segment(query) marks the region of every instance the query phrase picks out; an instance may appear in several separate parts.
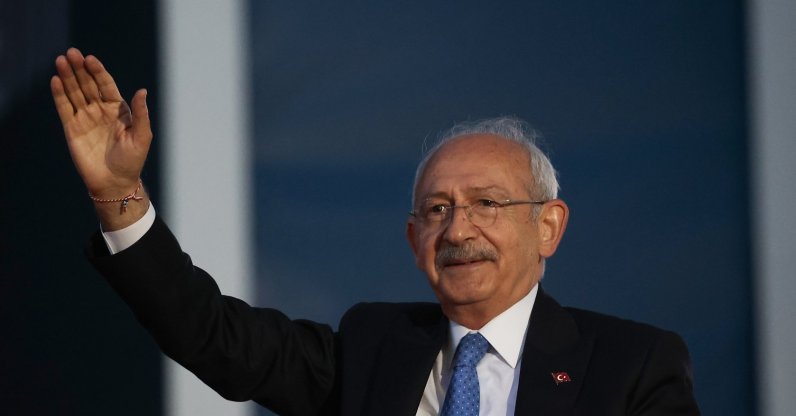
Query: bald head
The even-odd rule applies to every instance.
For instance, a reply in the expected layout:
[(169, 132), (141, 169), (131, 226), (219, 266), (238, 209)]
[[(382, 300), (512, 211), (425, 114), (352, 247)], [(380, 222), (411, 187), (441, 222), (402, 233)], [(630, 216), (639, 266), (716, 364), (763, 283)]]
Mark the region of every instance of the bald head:
[(537, 144), (539, 136), (527, 123), (517, 118), (509, 117), (500, 117), (472, 122), (459, 123), (441, 134), (435, 145), (428, 150), (418, 165), (415, 176), (412, 197), (412, 205), (415, 206), (416, 202), (418, 184), (424, 174), (429, 161), (448, 143), (466, 136), (473, 136), (477, 135), (492, 136), (496, 138), (517, 145), (510, 150), (525, 153), (527, 162), (515, 174), (524, 177), (529, 174), (531, 178), (529, 193), (534, 199), (543, 200), (549, 200), (557, 198), (559, 187), (556, 172), (547, 156), (543, 153)]

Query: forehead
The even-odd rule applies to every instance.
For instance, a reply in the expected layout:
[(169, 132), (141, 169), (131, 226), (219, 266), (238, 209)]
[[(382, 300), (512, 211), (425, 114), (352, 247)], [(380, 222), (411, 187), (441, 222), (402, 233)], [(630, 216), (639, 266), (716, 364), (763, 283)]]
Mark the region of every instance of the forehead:
[(441, 146), (428, 161), (418, 181), (416, 192), (419, 199), (438, 194), (451, 195), (458, 192), (473, 191), (488, 189), (494, 192), (502, 191), (518, 198), (517, 192), (526, 191), (531, 183), (530, 163), (527, 149), (518, 143), (492, 135), (469, 135), (455, 138)]

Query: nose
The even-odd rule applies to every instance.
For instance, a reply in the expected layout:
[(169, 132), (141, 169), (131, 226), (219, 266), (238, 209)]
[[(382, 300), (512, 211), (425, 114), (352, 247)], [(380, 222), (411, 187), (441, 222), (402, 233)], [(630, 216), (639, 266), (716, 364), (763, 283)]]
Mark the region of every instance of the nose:
[(456, 206), (451, 208), (451, 213), (445, 226), (445, 229), (442, 237), (448, 242), (455, 245), (462, 243), (477, 236), (479, 229), (471, 222), (470, 215), (470, 206)]

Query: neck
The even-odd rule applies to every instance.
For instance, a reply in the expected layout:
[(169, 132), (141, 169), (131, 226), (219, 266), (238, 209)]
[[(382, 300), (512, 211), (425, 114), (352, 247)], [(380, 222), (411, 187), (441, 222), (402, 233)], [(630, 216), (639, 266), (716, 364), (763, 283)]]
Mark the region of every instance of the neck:
[(497, 303), (479, 302), (457, 305), (442, 305), (443, 312), (448, 319), (457, 323), (471, 330), (479, 330), (496, 317), (514, 305), (530, 293), (533, 287), (531, 287), (518, 293), (502, 302)]
[(443, 307), (443, 311), (449, 320), (453, 321), (471, 330), (478, 330), (480, 329), (495, 317), (499, 315), (502, 311), (497, 313), (485, 313), (484, 311), (476, 310), (470, 310), (466, 307), (447, 308)]

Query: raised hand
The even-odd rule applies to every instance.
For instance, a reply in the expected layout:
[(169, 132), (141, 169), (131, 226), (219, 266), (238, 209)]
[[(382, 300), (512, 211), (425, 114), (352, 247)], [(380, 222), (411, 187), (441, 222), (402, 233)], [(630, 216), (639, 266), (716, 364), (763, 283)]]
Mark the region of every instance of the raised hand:
[[(89, 192), (95, 197), (101, 199), (117, 199), (128, 195), (135, 190), (153, 137), (146, 104), (146, 90), (139, 90), (135, 93), (130, 106), (124, 101), (113, 79), (98, 59), (92, 56), (84, 57), (78, 49), (70, 48), (65, 55), (58, 56), (55, 62), (57, 73), (51, 80), (51, 88), (57, 112), (61, 120), (72, 159)], [(115, 229), (128, 225), (140, 217), (148, 205), (148, 199), (129, 203), (133, 210), (123, 218), (117, 204), (95, 204), (104, 227)], [(137, 195), (145, 196), (143, 190)]]

